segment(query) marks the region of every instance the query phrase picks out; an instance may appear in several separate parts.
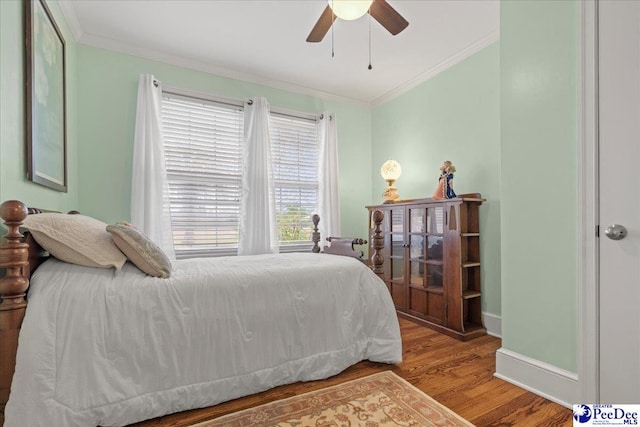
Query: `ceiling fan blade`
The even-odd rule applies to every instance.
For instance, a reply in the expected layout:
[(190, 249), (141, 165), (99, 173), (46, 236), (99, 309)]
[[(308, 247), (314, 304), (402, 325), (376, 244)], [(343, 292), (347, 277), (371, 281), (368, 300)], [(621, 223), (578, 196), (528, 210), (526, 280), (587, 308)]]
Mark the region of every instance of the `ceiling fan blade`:
[(409, 24), (395, 9), (384, 0), (375, 0), (370, 7), (369, 14), (393, 35), (397, 34), (404, 30)]
[(325, 9), (316, 23), (306, 40), (308, 42), (320, 42), (324, 37), (330, 28), (336, 17), (328, 4)]

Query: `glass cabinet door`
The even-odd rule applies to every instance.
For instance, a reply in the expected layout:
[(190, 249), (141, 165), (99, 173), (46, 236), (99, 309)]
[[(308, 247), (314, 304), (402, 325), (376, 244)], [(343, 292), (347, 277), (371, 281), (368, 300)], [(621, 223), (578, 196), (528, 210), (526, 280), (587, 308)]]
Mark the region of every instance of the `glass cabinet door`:
[(427, 271), (426, 276), (427, 287), (432, 290), (442, 290), (443, 282), (443, 266), (441, 265), (428, 263), (426, 266)]
[(397, 309), (402, 310), (406, 309), (405, 261), (406, 242), (405, 239), (405, 212), (404, 207), (391, 207), (385, 210), (385, 246), (383, 251), (384, 261), (384, 279), (388, 286)]
[(427, 209), (427, 234), (442, 234), (444, 230), (444, 208), (441, 206), (435, 206)]
[(386, 222), (385, 256), (391, 259), (385, 264), (389, 264), (388, 275), (385, 275), (385, 279), (400, 282), (404, 280), (404, 216), (404, 209), (400, 208), (398, 209), (390, 209), (386, 211)]
[(424, 247), (426, 239), (421, 235), (411, 235), (410, 238), (409, 256), (410, 270), (410, 283), (414, 285), (424, 286)]
[(425, 269), (424, 260), (425, 262), (426, 236), (426, 225), (427, 213), (426, 208), (423, 207), (409, 208), (409, 265), (410, 275), (409, 284), (416, 286), (424, 286)]
[(410, 223), (409, 225), (411, 233), (421, 233), (419, 234), (425, 233), (426, 212), (426, 208), (409, 208), (410, 214)]
[(441, 206), (436, 206), (427, 209), (426, 261), (427, 265), (426, 282), (426, 287), (433, 289), (442, 289), (443, 280), (444, 226), (444, 208)]

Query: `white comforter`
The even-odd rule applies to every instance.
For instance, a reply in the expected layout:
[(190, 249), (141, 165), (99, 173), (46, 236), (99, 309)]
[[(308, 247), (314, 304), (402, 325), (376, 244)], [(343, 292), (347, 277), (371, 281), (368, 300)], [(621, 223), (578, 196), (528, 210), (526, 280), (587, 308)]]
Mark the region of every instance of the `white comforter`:
[(123, 425), (169, 413), (207, 406), (288, 383), (326, 378), (361, 360), (391, 363), (401, 362), (401, 340), (394, 306), (384, 283), (359, 261), (347, 257), (301, 253), (176, 261), (171, 279), (149, 278), (127, 262), (121, 272), (76, 266), (52, 259), (43, 264), (34, 275), (29, 293), (29, 304), (20, 335), (16, 369), (6, 410), (5, 427)]

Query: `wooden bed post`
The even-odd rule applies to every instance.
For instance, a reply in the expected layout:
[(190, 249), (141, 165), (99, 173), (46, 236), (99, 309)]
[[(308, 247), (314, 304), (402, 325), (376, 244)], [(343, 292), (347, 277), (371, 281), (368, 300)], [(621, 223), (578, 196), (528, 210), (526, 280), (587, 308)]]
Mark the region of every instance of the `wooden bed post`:
[(320, 234), (318, 230), (318, 226), (320, 219), (319, 215), (315, 214), (314, 214), (312, 218), (313, 223), (314, 227), (312, 235), (313, 246), (312, 251), (314, 253), (319, 253), (321, 249), (319, 245), (320, 239)]
[(383, 264), (384, 260), (382, 256), (381, 252), (384, 247), (384, 237), (381, 230), (382, 222), (384, 218), (384, 213), (379, 210), (374, 210), (372, 217), (374, 224), (374, 233), (372, 239), (373, 254), (371, 255), (372, 267), (374, 273), (383, 279)]
[(27, 303), (25, 296), (29, 283), (28, 276), (29, 263), (28, 259), (29, 255), (28, 249), (29, 245), (21, 241), (23, 236), (18, 232), (23, 220), (27, 217), (28, 211), (23, 203), (14, 200), (4, 202), (0, 207), (0, 216), (9, 230), (0, 245), (0, 269), (6, 269), (6, 274), (0, 281), (0, 295), (2, 299), (0, 303), (0, 353), (2, 360), (0, 367), (0, 418), (4, 420), (4, 408), (9, 396), (12, 378), (14, 372), (19, 332), (26, 309)]

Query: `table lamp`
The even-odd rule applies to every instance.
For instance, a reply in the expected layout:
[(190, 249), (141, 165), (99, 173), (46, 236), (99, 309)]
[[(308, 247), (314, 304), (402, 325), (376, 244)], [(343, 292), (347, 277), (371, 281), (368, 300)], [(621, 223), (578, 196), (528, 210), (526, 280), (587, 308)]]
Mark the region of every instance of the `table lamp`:
[(384, 204), (394, 203), (399, 197), (397, 192), (397, 188), (393, 186), (394, 182), (400, 177), (401, 173), (401, 167), (399, 163), (394, 160), (387, 160), (382, 166), (380, 171), (383, 178), (388, 184), (383, 193), (384, 199)]

